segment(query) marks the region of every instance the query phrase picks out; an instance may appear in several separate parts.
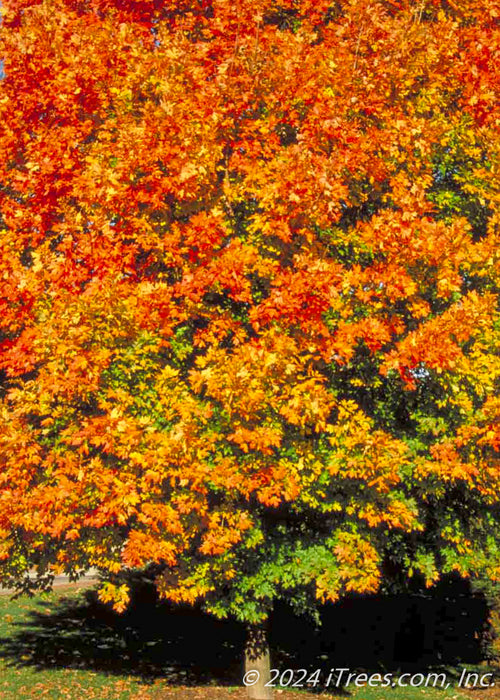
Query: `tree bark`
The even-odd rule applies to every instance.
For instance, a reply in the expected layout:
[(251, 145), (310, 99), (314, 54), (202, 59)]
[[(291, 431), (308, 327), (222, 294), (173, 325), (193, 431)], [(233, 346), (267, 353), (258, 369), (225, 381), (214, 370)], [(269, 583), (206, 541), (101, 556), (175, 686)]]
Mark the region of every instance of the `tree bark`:
[[(247, 696), (252, 700), (272, 700), (272, 689), (264, 686), (270, 679), (270, 656), (267, 631), (267, 621), (257, 625), (249, 625), (247, 628), (247, 637), (245, 649), (245, 675), (247, 690)], [(255, 679), (257, 679), (255, 683), (249, 684)]]

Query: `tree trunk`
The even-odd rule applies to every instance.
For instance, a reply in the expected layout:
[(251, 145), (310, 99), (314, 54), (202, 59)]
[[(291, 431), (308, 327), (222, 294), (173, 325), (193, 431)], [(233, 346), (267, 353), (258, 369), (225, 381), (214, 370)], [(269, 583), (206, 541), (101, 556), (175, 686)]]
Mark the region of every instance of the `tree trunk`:
[(244, 682), (247, 688), (247, 696), (252, 700), (272, 700), (272, 689), (264, 686), (270, 679), (270, 655), (268, 643), (267, 628), (267, 622), (257, 625), (249, 625), (247, 628), (247, 637), (245, 649), (245, 671)]

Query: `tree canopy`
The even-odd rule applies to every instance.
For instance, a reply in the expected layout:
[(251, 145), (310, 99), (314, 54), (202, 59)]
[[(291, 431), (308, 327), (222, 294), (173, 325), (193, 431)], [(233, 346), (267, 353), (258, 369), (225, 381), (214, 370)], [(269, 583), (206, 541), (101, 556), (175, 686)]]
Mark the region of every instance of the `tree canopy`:
[(489, 0), (345, 0), (4, 0), (0, 54), (6, 71), (0, 86), (1, 429), (0, 448), (0, 553), (2, 578), (26, 586), (25, 572), (34, 568), (42, 581), (58, 570), (74, 575), (94, 565), (108, 578), (100, 594), (119, 609), (127, 605), (127, 588), (117, 577), (122, 568), (158, 564), (157, 590), (170, 601), (202, 602), (210, 612), (256, 623), (266, 618), (275, 600), (284, 597), (300, 609), (353, 592), (373, 592), (388, 578), (405, 580), (419, 574), (429, 586), (445, 571), (500, 579), (500, 490), (499, 145), (499, 12)]

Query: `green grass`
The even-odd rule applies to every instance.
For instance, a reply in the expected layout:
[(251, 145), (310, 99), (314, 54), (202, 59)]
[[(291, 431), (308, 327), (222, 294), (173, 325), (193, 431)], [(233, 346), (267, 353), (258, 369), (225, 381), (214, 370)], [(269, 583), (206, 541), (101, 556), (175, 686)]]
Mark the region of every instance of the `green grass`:
[[(34, 642), (40, 626), (32, 617), (33, 612), (37, 616), (46, 616), (48, 621), (61, 603), (65, 606), (84, 601), (84, 591), (76, 589), (38, 595), (32, 599), (26, 598), (11, 600), (9, 596), (0, 596), (0, 700), (21, 700), (33, 698), (80, 700), (84, 699), (121, 700), (156, 700), (165, 686), (164, 681), (156, 680), (146, 683), (137, 678), (123, 674), (116, 676), (105, 671), (86, 668), (85, 659), (79, 659), (79, 650), (74, 648), (74, 659), (68, 663), (68, 668), (62, 668), (56, 654), (51, 658), (50, 653), (57, 648), (57, 639), (52, 640), (42, 661), (40, 657), (43, 652), (43, 635), (38, 636), (38, 644), (26, 643), (23, 650), (23, 640), (29, 639)], [(53, 633), (63, 642), (60, 628), (58, 624)]]
[[(159, 620), (158, 607), (144, 607), (128, 616), (117, 616), (96, 601), (91, 592), (80, 589), (59, 589), (49, 594), (41, 594), (31, 599), (11, 600), (9, 596), (0, 596), (0, 700), (24, 700), (30, 698), (45, 698), (57, 700), (158, 700), (173, 686), (195, 685), (208, 690), (213, 685), (234, 686), (237, 681), (240, 651), (237, 639), (234, 644), (224, 641), (228, 636), (228, 628), (200, 628), (196, 625), (213, 624), (183, 613), (183, 617), (167, 616)], [(458, 671), (451, 669), (447, 675), (451, 687), (444, 690), (429, 688), (382, 688), (349, 686), (347, 694), (329, 688), (333, 696), (355, 700), (460, 700), (468, 695), (454, 686), (453, 677)], [(195, 649), (193, 656), (192, 629), (204, 638), (219, 630), (221, 637), (215, 636), (204, 660)], [(216, 670), (216, 660), (225, 646), (226, 659), (235, 659), (234, 668), (226, 678), (220, 669)], [(281, 694), (278, 690), (275, 697), (279, 700)], [(297, 690), (297, 700), (302, 694)]]

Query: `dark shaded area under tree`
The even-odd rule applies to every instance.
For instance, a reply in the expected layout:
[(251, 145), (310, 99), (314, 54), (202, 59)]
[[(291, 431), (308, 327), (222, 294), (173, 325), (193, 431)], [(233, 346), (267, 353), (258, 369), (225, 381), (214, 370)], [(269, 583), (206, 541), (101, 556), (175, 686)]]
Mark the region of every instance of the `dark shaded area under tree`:
[[(245, 636), (245, 629), (234, 621), (218, 620), (196, 609), (158, 603), (154, 586), (137, 580), (130, 609), (120, 616), (98, 601), (94, 590), (86, 590), (83, 598), (64, 597), (56, 601), (40, 602), (39, 612), (32, 613), (28, 622), (19, 623), (13, 637), (0, 640), (3, 655), (14, 665), (33, 665), (38, 668), (67, 667), (91, 669), (117, 674), (136, 675), (146, 680), (164, 676), (174, 685), (239, 685), (241, 681), (241, 662)], [(425, 668), (479, 662), (484, 657), (488, 626), (488, 607), (482, 595), (472, 594), (467, 583), (450, 576), (431, 590), (415, 594), (384, 596), (355, 596), (321, 609), (322, 625), (318, 630), (308, 618), (294, 616), (285, 604), (276, 607), (271, 627), (272, 666), (278, 668), (350, 668), (392, 671), (421, 671)]]

